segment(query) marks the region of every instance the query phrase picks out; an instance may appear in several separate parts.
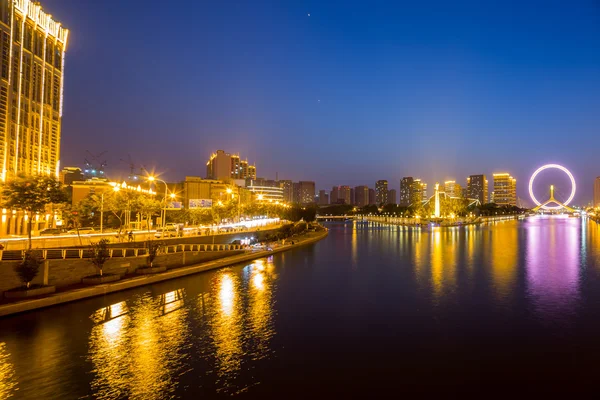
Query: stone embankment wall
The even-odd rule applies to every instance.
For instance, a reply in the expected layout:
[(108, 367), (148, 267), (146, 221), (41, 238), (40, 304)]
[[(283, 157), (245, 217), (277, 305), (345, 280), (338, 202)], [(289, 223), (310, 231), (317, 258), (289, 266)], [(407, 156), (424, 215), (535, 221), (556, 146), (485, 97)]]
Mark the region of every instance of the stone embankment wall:
[[(68, 258), (66, 259), (47, 259), (42, 266), (37, 276), (31, 283), (36, 284), (54, 285), (59, 289), (63, 287), (80, 283), (83, 277), (97, 274), (98, 270), (87, 258)], [(186, 246), (181, 245), (177, 246), (169, 246), (167, 253), (158, 255), (154, 260), (154, 264), (170, 268), (201, 263), (207, 261), (240, 254), (246, 252), (240, 245), (218, 245)], [(122, 275), (134, 273), (137, 268), (145, 266), (147, 256), (114, 257), (108, 260), (103, 269), (104, 274), (117, 274)], [(13, 268), (21, 261), (0, 261), (0, 299), (4, 291), (18, 287), (22, 284)]]

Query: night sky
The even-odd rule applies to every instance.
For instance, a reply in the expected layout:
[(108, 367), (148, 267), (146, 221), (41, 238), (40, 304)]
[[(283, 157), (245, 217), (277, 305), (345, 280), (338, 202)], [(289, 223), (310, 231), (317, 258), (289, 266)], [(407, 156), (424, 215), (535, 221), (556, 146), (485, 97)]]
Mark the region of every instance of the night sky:
[(62, 153), (62, 166), (82, 164), (86, 150), (98, 153), (107, 150), (108, 171), (116, 175), (129, 170), (121, 158), (161, 171), (166, 180), (182, 180), (185, 175), (204, 175), (206, 159), (216, 148), (238, 153), (256, 164), (260, 177), (317, 181), (317, 189), (330, 189), (332, 185), (374, 185), (377, 179), (386, 179), (397, 189), (402, 176), (420, 177), (430, 184), (452, 178), (463, 184), (468, 174), (509, 172), (519, 180), (518, 196), (525, 199), (528, 176), (539, 166), (550, 161), (566, 165), (579, 182), (578, 203), (591, 201), (593, 180), (600, 172), (600, 1), (401, 2), (245, 1), (139, 1), (43, 0), (41, 6), (71, 30), (66, 58)]

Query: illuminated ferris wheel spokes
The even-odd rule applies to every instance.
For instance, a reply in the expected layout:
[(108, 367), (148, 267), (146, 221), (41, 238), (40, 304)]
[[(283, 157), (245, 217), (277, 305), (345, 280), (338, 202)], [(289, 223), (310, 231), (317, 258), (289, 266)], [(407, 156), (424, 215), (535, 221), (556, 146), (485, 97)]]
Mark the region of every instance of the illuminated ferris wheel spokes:
[[(541, 209), (550, 210), (555, 210), (566, 209), (572, 212), (572, 208), (568, 207), (568, 205), (574, 198), (576, 190), (576, 185), (574, 177), (567, 168), (557, 164), (547, 164), (537, 169), (531, 177), (529, 183), (529, 193), (531, 198), (537, 206), (534, 211)], [(571, 182), (571, 192), (569, 198), (564, 203), (557, 200), (554, 195), (554, 185), (551, 185), (550, 190), (550, 198), (545, 202), (543, 204), (538, 201), (533, 192), (533, 182), (538, 174), (547, 169), (558, 169), (566, 173)], [(557, 204), (556, 206), (547, 205), (552, 203)]]

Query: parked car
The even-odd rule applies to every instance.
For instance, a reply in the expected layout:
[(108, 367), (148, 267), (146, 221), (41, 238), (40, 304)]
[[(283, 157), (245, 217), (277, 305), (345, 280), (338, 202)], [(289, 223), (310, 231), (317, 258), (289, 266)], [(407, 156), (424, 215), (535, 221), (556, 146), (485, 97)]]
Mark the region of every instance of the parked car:
[(72, 229), (67, 232), (70, 234), (89, 234), (94, 233), (96, 232), (94, 228), (90, 227), (83, 227), (76, 229)]
[(157, 228), (155, 235), (154, 234), (155, 238), (176, 237), (180, 236), (180, 232), (177, 226), (173, 225), (168, 225), (163, 228)]
[(47, 228), (45, 229), (40, 231), (39, 235), (45, 236), (48, 235), (59, 235), (67, 232), (66, 229), (62, 228)]

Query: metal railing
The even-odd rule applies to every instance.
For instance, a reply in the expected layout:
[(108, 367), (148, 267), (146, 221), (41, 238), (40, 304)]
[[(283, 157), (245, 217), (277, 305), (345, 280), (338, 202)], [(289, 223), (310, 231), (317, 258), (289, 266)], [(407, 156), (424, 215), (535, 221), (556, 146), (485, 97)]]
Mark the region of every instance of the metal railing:
[[(159, 255), (186, 252), (236, 251), (247, 249), (245, 246), (234, 244), (178, 244), (174, 245), (165, 246), (160, 249)], [(88, 249), (45, 249), (41, 250), (34, 250), (42, 254), (42, 258), (49, 260), (56, 259), (84, 259), (92, 257), (92, 251)], [(147, 248), (109, 248), (109, 258), (116, 258), (139, 257), (148, 255)], [(0, 250), (0, 261), (18, 261), (23, 259), (26, 250)]]

